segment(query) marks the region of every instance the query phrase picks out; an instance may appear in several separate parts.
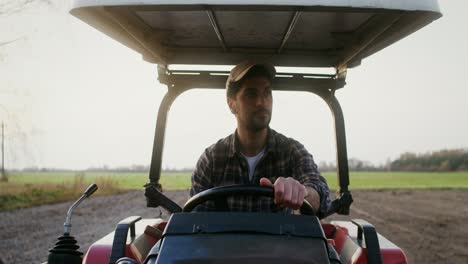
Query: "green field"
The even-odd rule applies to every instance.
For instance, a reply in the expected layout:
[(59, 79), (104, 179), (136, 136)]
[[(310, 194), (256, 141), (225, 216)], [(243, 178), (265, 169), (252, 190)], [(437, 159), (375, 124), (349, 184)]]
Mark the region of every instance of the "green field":
[[(95, 183), (100, 187), (96, 195), (107, 195), (119, 193), (133, 189), (142, 189), (144, 184), (148, 182), (148, 173), (53, 173), (43, 172), (41, 173), (23, 173), (9, 174), (9, 182), (0, 182), (0, 211), (72, 200), (80, 196), (83, 190), (91, 183)], [(440, 173), (389, 172), (350, 172), (350, 190), (369, 189), (468, 189), (468, 172)], [(163, 173), (160, 182), (165, 190), (188, 190), (190, 186), (190, 173)], [(323, 173), (332, 191), (337, 189), (337, 178), (336, 173)]]
[[(39, 173), (19, 173), (10, 175), (8, 183), (0, 183), (0, 187), (8, 187), (9, 184), (21, 184), (32, 185), (41, 183), (58, 184), (65, 184), (74, 182), (77, 174), (72, 172), (60, 173), (55, 173), (41, 172)], [(98, 179), (111, 179), (118, 183), (119, 187), (126, 189), (137, 189), (142, 188), (148, 181), (148, 173), (84, 173), (84, 181), (88, 183), (94, 182)], [(166, 190), (188, 189), (190, 186), (190, 174), (186, 173), (166, 173), (162, 175), (160, 182)], [(0, 195), (2, 192), (0, 188)]]
[[(426, 188), (445, 189), (468, 188), (468, 172), (438, 173), (408, 172), (350, 172), (350, 189), (417, 189)], [(75, 173), (19, 173), (10, 175), (10, 180), (8, 184), (0, 183), (0, 188), (8, 187), (9, 183), (27, 184), (35, 185), (34, 184), (43, 182), (59, 184), (73, 182)], [(148, 182), (148, 173), (86, 173), (83, 179), (87, 182), (92, 182), (99, 178), (111, 179), (117, 182), (120, 187), (124, 189), (135, 189), (142, 188), (144, 184)], [(160, 181), (165, 190), (190, 189), (190, 173), (163, 173)], [(323, 173), (331, 189), (337, 189), (337, 178), (336, 173)]]
[[(468, 172), (433, 173), (423, 172), (350, 172), (350, 190), (365, 189), (464, 189), (468, 188)], [(330, 186), (330, 188), (335, 189), (337, 188), (337, 178), (336, 173), (325, 173), (325, 176)]]

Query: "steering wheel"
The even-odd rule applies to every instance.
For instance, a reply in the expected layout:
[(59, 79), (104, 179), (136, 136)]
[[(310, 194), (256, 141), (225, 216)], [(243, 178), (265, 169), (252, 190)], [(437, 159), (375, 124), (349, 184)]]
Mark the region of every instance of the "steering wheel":
[[(274, 197), (274, 189), (270, 187), (261, 186), (255, 185), (231, 185), (227, 186), (224, 186), (212, 188), (201, 192), (195, 195), (188, 200), (185, 204), (182, 211), (185, 212), (191, 212), (197, 206), (207, 201), (215, 201), (215, 206), (217, 211), (229, 211), (227, 203), (227, 197), (235, 195), (248, 195), (257, 196)], [(304, 200), (302, 205), (300, 208), (301, 213), (307, 215), (315, 215), (313, 208), (308, 201)]]

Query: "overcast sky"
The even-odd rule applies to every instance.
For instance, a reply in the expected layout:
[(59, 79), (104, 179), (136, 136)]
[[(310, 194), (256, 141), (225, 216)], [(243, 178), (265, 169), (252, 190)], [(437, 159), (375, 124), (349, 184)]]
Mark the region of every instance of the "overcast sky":
[[(166, 88), (157, 82), (156, 66), (143, 61), (139, 55), (68, 14), (70, 1), (48, 0), (0, 0), (0, 73), (0, 121), (5, 122), (5, 161), (7, 168), (21, 168), (29, 166), (81, 169), (93, 166), (121, 166), (150, 163), (157, 110)], [(424, 152), (450, 148), (468, 148), (468, 84), (465, 67), (468, 60), (468, 32), (465, 28), (468, 2), (461, 0), (439, 1), (444, 17), (396, 44), (363, 61), (361, 66), (348, 72), (348, 86), (336, 93), (345, 114), (348, 149), (348, 156), (380, 164), (405, 152)], [(193, 167), (205, 147), (235, 130), (235, 120), (226, 107), (224, 90), (188, 91), (172, 105), (167, 128), (163, 167)], [(314, 156), (317, 162), (334, 161), (336, 153), (332, 117), (326, 105), (314, 95), (276, 92), (274, 96), (274, 109), (271, 127), (280, 132), (301, 141)]]

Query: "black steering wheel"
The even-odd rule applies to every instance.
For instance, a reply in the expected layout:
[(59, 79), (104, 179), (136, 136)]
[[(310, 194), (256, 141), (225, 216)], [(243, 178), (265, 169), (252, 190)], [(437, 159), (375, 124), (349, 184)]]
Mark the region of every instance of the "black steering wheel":
[[(188, 200), (185, 204), (182, 211), (185, 212), (191, 212), (197, 206), (207, 201), (214, 201), (215, 203), (216, 210), (221, 211), (229, 211), (227, 204), (227, 197), (235, 195), (250, 195), (257, 196), (274, 197), (274, 189), (270, 187), (261, 186), (255, 185), (230, 185), (228, 186), (224, 186), (212, 188), (201, 192), (195, 195)], [(313, 208), (308, 201), (304, 200), (302, 205), (300, 208), (301, 213), (307, 215), (315, 215)]]

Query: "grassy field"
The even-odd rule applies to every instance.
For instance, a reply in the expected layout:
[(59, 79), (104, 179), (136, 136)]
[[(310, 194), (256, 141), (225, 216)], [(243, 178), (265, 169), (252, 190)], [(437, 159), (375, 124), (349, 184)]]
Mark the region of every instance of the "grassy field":
[[(148, 182), (148, 173), (47, 173), (21, 173), (9, 175), (9, 182), (0, 182), (0, 210), (5, 210), (70, 200), (79, 196), (89, 183), (94, 182), (100, 187), (96, 195), (105, 195), (118, 193), (130, 189), (142, 189), (144, 184)], [(391, 172), (350, 172), (350, 190), (368, 189), (468, 189), (468, 172), (440, 173)], [(164, 190), (182, 190), (190, 188), (190, 173), (164, 173), (160, 181)], [(337, 187), (337, 178), (336, 173), (323, 173), (330, 187), (334, 191)]]
[[(350, 172), (350, 190), (357, 189), (464, 189), (468, 188), (468, 172), (435, 173), (419, 172)], [(337, 178), (336, 173), (325, 173), (325, 176), (331, 188), (336, 190), (337, 184)]]
[[(445, 189), (468, 188), (468, 172), (436, 173), (412, 172), (350, 172), (350, 189), (401, 189), (428, 188)], [(7, 188), (9, 184), (24, 185), (34, 185), (39, 183), (60, 184), (69, 184), (76, 181), (76, 173), (21, 173), (12, 175), (11, 174), (9, 183), (0, 183), (0, 194)], [(148, 182), (148, 173), (85, 173), (81, 181), (88, 183), (96, 181), (112, 181), (123, 189), (135, 189), (142, 188), (144, 184)], [(160, 181), (165, 190), (189, 189), (190, 185), (190, 173), (163, 173)], [(337, 189), (337, 178), (336, 173), (332, 172), (323, 173), (331, 189)]]
[[(0, 183), (1, 188), (0, 193), (1, 195), (4, 184), (7, 189), (9, 184), (18, 185), (32, 185), (44, 183), (53, 184), (69, 184), (75, 182), (77, 174), (72, 172), (60, 173), (53, 173), (42, 172), (38, 173), (19, 173), (10, 175), (8, 183)], [(138, 189), (143, 187), (148, 181), (148, 173), (86, 173), (80, 174), (83, 178), (83, 181), (89, 183), (94, 182), (97, 180), (113, 180), (121, 189)], [(161, 178), (161, 183), (164, 187), (164, 189), (170, 190), (185, 189), (190, 187), (190, 173), (164, 173)]]

